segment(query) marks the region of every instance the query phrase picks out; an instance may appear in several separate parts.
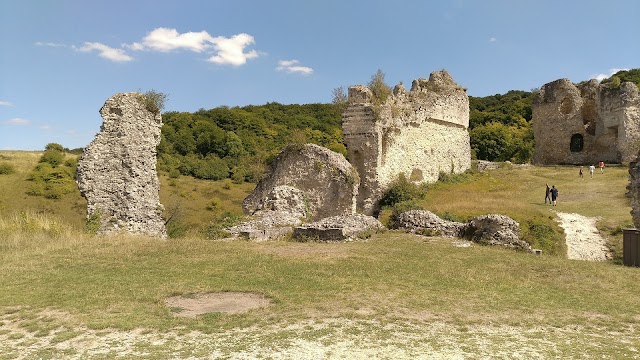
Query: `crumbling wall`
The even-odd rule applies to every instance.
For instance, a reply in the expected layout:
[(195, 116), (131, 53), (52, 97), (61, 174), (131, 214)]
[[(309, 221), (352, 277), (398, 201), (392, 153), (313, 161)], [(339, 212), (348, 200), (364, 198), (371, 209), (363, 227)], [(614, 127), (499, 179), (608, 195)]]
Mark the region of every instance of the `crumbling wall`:
[(312, 221), (335, 215), (347, 215), (355, 213), (359, 179), (357, 172), (342, 155), (317, 145), (311, 144), (304, 145), (291, 145), (285, 148), (276, 158), (266, 176), (257, 185), (253, 192), (243, 200), (243, 208), (246, 214), (252, 214), (261, 209), (265, 199), (272, 190), (278, 186), (287, 185), (301, 191), (304, 195), (304, 200), (308, 206), (307, 215)]
[(159, 143), (162, 124), (161, 114), (146, 110), (141, 93), (119, 93), (108, 99), (100, 110), (103, 121), (100, 131), (91, 143), (85, 148), (77, 168), (77, 181), (81, 194), (87, 199), (87, 216), (100, 221), (98, 233), (125, 232), (162, 237), (166, 237), (166, 230), (162, 216), (163, 208), (159, 200), (159, 183), (156, 171), (156, 148)]
[(396, 85), (391, 96), (383, 103), (377, 104), (371, 92), (366, 86), (357, 85), (349, 89), (349, 104), (343, 115), (343, 133), (350, 161), (356, 167), (361, 178), (358, 199), (358, 209), (367, 214), (375, 214), (378, 209), (378, 202), (385, 190), (401, 174), (413, 182), (435, 182), (441, 172), (450, 173), (460, 173), (470, 168), (470, 150), (468, 129), (469, 119), (469, 103), (466, 91), (457, 84), (445, 70), (431, 73), (429, 80), (423, 78), (413, 81), (411, 90), (407, 91), (402, 84)]
[(601, 161), (615, 163), (632, 161), (637, 153), (640, 136), (640, 99), (636, 85), (632, 83), (624, 83), (618, 88), (612, 88), (608, 85), (601, 85), (595, 80), (576, 85), (567, 79), (560, 79), (544, 85), (533, 100), (533, 126), (535, 143), (534, 164), (589, 164)]

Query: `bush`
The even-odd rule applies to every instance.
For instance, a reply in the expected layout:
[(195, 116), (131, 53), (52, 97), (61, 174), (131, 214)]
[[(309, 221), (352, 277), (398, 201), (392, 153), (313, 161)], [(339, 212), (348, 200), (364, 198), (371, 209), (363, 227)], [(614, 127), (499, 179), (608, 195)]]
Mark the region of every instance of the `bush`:
[(0, 163), (0, 175), (6, 175), (14, 173), (15, 171), (12, 165), (8, 163)]
[(227, 228), (233, 226), (237, 224), (242, 220), (242, 216), (228, 211), (214, 218), (209, 226), (205, 230), (205, 235), (207, 239), (219, 239), (228, 237), (230, 234), (222, 229)]
[(56, 143), (50, 143), (45, 146), (45, 151), (52, 151), (65, 152), (65, 148), (61, 145)]
[(208, 203), (206, 207), (206, 209), (210, 211), (214, 211), (220, 208), (221, 204), (222, 204), (222, 200), (221, 200), (217, 197), (213, 197)]
[(380, 201), (380, 205), (390, 207), (402, 202), (406, 202), (406, 201), (423, 199), (426, 194), (426, 185), (417, 185), (407, 180), (404, 174), (401, 173), (385, 193)]
[(47, 163), (55, 167), (59, 166), (59, 165), (63, 164), (64, 160), (64, 155), (62, 152), (54, 150), (46, 150), (39, 160), (40, 163)]

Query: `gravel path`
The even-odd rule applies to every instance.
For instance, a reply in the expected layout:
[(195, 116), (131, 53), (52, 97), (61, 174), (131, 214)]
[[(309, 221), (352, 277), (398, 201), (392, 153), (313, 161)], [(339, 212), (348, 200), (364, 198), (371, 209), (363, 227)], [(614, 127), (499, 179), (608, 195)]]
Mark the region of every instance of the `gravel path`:
[(576, 260), (603, 261), (611, 258), (610, 252), (606, 245), (606, 241), (599, 233), (596, 227), (597, 218), (590, 218), (578, 214), (557, 212), (560, 225), (564, 230), (566, 236), (567, 252), (567, 258)]

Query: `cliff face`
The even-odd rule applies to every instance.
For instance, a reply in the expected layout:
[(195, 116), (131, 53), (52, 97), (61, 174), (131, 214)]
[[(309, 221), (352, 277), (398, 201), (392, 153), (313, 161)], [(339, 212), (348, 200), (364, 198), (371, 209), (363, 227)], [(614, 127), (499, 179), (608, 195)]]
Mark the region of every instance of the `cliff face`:
[(601, 161), (614, 163), (627, 162), (634, 160), (639, 148), (640, 132), (640, 97), (637, 86), (633, 83), (625, 82), (618, 88), (611, 88), (607, 85), (601, 85), (594, 80), (576, 86), (567, 79), (561, 79), (544, 85), (534, 100), (533, 109), (533, 125), (535, 144), (534, 164), (587, 164)]
[(86, 147), (78, 164), (77, 173), (77, 183), (82, 194), (87, 200), (87, 208), (88, 218), (97, 215), (100, 220), (99, 233), (124, 232), (144, 234), (166, 238), (166, 231), (162, 216), (163, 208), (159, 200), (159, 183), (156, 171), (156, 148), (159, 143), (162, 124), (161, 115), (153, 113), (145, 108), (140, 93), (119, 93), (107, 100), (100, 111), (104, 121), (100, 131), (90, 145)]
[(467, 170), (470, 166), (470, 148), (467, 128), (469, 123), (469, 101), (465, 90), (458, 85), (446, 71), (432, 72), (428, 80), (423, 78), (413, 81), (411, 90), (407, 91), (401, 84), (395, 87), (391, 96), (382, 104), (374, 104), (373, 95), (366, 86), (360, 85), (349, 88), (349, 105), (343, 115), (343, 134), (351, 163), (356, 167), (361, 178), (358, 200), (358, 210), (368, 214), (375, 214), (378, 209), (377, 204), (383, 193), (401, 173), (413, 182), (433, 182), (437, 180), (440, 172), (457, 173)]

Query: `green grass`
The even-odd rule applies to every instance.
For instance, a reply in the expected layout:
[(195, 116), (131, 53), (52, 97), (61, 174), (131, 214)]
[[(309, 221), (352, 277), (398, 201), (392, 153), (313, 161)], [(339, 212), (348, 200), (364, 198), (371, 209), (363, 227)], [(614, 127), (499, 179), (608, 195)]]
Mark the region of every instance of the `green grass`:
[[(163, 241), (135, 236), (94, 237), (79, 230), (83, 213), (61, 209), (82, 200), (77, 193), (59, 200), (17, 196), (13, 201), (9, 193), (20, 194), (28, 171), (38, 161), (38, 153), (2, 152), (16, 172), (0, 176), (0, 290), (0, 321), (17, 323), (22, 332), (0, 333), (7, 340), (52, 338), (52, 345), (77, 337), (83, 327), (103, 331), (142, 329), (150, 332), (186, 334), (195, 330), (213, 334), (232, 329), (299, 323), (306, 320), (345, 319), (366, 324), (349, 330), (354, 333), (364, 333), (391, 342), (396, 334), (386, 327), (397, 326), (410, 332), (414, 323), (442, 322), (455, 325), (460, 344), (470, 344), (467, 352), (481, 351), (482, 345), (472, 345), (477, 326), (509, 325), (528, 330), (540, 326), (561, 331), (569, 327), (585, 329), (562, 338), (546, 333), (528, 335), (532, 342), (538, 336), (551, 344), (550, 357), (566, 357), (578, 344), (593, 358), (612, 353), (614, 359), (635, 356), (630, 344), (608, 345), (599, 340), (640, 327), (640, 271), (611, 262), (569, 261), (562, 256), (561, 232), (553, 220), (552, 208), (543, 204), (544, 183), (554, 184), (561, 190), (557, 210), (601, 217), (599, 225), (605, 233), (631, 223), (628, 204), (625, 198), (626, 168), (610, 168), (592, 178), (578, 179), (576, 167), (540, 167), (503, 169), (470, 175), (461, 180), (431, 185), (423, 206), (443, 216), (462, 219), (486, 213), (508, 214), (522, 224), (537, 225), (527, 228), (529, 238), (549, 242), (548, 249), (556, 249), (556, 256), (539, 256), (491, 247), (454, 248), (448, 239), (422, 237), (390, 231), (372, 236), (368, 241), (344, 243), (302, 243), (279, 241), (262, 243), (210, 241), (203, 238), (199, 229), (206, 226), (222, 211), (240, 212), (240, 202), (253, 185), (202, 181), (183, 176), (175, 180), (161, 175), (161, 199), (168, 209), (172, 201), (182, 213), (179, 220), (188, 227), (185, 237)], [(191, 320), (176, 317), (163, 303), (169, 296), (221, 291), (262, 293), (273, 301), (271, 306), (236, 315), (210, 314)], [(340, 331), (331, 327), (299, 331), (285, 329), (260, 338), (229, 344), (225, 353), (250, 348), (253, 340), (266, 344), (286, 344), (299, 335), (328, 342)], [(179, 356), (162, 346), (139, 343), (147, 358), (187, 357), (201, 350), (178, 350)], [(64, 357), (52, 347), (43, 349), (41, 357)], [(507, 338), (490, 340), (498, 352)], [(213, 197), (220, 200), (214, 210), (206, 210)], [(2, 348), (8, 354), (15, 354), (20, 349)], [(445, 346), (434, 339), (428, 340), (434, 347)], [(44, 205), (52, 207), (50, 212), (38, 211)], [(66, 316), (45, 315), (53, 310)], [(380, 326), (366, 325), (375, 320)]]

